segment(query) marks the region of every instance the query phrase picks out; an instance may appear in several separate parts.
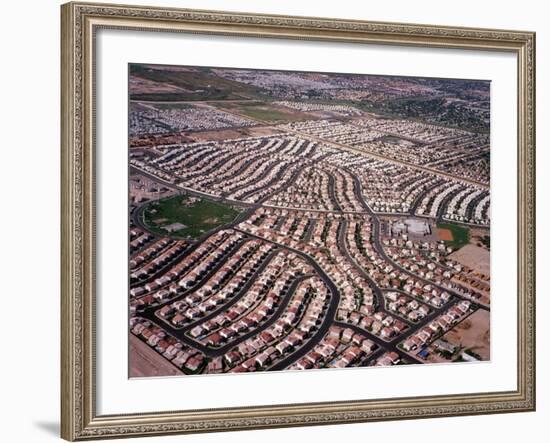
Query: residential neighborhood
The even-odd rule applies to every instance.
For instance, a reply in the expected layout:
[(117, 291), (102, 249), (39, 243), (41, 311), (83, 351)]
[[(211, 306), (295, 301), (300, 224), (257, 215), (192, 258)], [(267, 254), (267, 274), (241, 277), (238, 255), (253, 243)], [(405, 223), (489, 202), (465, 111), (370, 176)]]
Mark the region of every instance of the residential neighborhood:
[[(129, 290), (130, 376), (219, 374), (287, 370), (332, 369), (482, 361), (490, 359), (490, 138), (488, 130), (489, 82), (477, 81), (207, 68), (131, 65), (129, 87)], [(436, 98), (441, 105), (437, 112), (422, 103)]]

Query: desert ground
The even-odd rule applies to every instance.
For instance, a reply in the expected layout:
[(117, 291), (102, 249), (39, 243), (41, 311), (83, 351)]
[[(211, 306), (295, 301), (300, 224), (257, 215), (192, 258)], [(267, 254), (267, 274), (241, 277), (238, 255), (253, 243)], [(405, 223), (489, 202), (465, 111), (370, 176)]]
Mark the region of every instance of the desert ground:
[(490, 359), (490, 333), (489, 320), (490, 312), (480, 309), (474, 313), (446, 334), (443, 338), (453, 344), (462, 346), (466, 349), (469, 349), (482, 357), (484, 361)]
[(129, 340), (130, 351), (129, 374), (129, 378), (138, 377), (163, 376), (183, 375), (182, 373), (168, 361), (135, 336), (130, 333)]
[(468, 244), (449, 256), (454, 260), (460, 263), (484, 274), (489, 275), (490, 273), (490, 252), (485, 249), (472, 244)]

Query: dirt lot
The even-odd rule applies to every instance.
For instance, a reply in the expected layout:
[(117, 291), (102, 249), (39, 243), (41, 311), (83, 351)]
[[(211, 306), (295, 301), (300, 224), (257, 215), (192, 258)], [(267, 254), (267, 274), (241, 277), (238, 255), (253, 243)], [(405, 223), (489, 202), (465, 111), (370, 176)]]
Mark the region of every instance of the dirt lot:
[(156, 82), (151, 80), (134, 76), (131, 76), (129, 80), (130, 86), (130, 90), (134, 93), (171, 93), (180, 91), (183, 89), (174, 85), (163, 83)]
[(437, 236), (438, 240), (448, 241), (452, 241), (453, 240), (453, 236), (451, 231), (449, 229), (437, 228)]
[(442, 337), (449, 342), (456, 345), (461, 345), (466, 348), (471, 350), (479, 355), (485, 361), (490, 359), (490, 312), (479, 309), (458, 325)]
[(148, 147), (166, 144), (188, 143), (196, 140), (190, 137), (185, 133), (172, 133), (170, 134), (149, 135), (145, 135), (138, 137), (130, 137), (129, 142), (131, 148), (146, 146)]
[(460, 263), (486, 275), (490, 275), (490, 253), (487, 249), (476, 246), (477, 245), (468, 244), (450, 255), (449, 258), (450, 258)]
[(479, 228), (472, 228), (470, 231), (470, 243), (486, 249), (490, 250), (490, 233), (489, 229)]
[(143, 342), (132, 334), (130, 334), (129, 345), (129, 376), (132, 377), (170, 376), (179, 375), (183, 375), (183, 373)]

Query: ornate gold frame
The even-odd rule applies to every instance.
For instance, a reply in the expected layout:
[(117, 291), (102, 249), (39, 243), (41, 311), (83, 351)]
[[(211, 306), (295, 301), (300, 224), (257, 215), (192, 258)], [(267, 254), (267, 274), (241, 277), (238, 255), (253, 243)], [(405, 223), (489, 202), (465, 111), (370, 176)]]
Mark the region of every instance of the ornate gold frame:
[[(101, 4), (69, 3), (61, 7), (62, 27), (62, 134), (62, 186), (61, 232), (62, 236), (61, 369), (61, 436), (70, 441), (112, 437), (135, 436), (359, 422), (411, 418), (451, 416), (535, 410), (535, 34), (530, 32), (464, 28), (281, 16)], [(371, 400), (171, 412), (163, 411), (141, 414), (97, 416), (95, 408), (95, 326), (94, 299), (95, 295), (94, 156), (94, 83), (93, 60), (95, 30), (106, 27), (120, 29), (179, 32), (321, 40), (337, 42), (358, 42), (514, 52), (518, 60), (518, 355), (518, 378), (516, 391), (379, 400)]]

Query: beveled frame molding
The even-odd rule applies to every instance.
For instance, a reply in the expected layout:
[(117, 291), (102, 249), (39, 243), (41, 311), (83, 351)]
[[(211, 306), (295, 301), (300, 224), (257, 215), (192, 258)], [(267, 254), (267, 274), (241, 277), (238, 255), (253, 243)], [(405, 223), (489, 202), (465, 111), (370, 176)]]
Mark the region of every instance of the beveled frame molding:
[[(61, 7), (62, 36), (61, 43), (62, 103), (61, 216), (61, 284), (62, 288), (61, 311), (61, 436), (70, 441), (102, 438), (281, 427), (510, 412), (535, 410), (535, 33), (527, 32), (312, 18), (102, 4), (68, 3)], [(518, 60), (518, 378), (516, 391), (376, 400), (349, 401), (171, 412), (163, 411), (139, 414), (97, 416), (95, 405), (95, 257), (94, 114), (95, 108), (93, 58), (95, 31), (100, 28), (199, 33), (224, 35), (265, 37), (471, 49), (514, 52)]]

